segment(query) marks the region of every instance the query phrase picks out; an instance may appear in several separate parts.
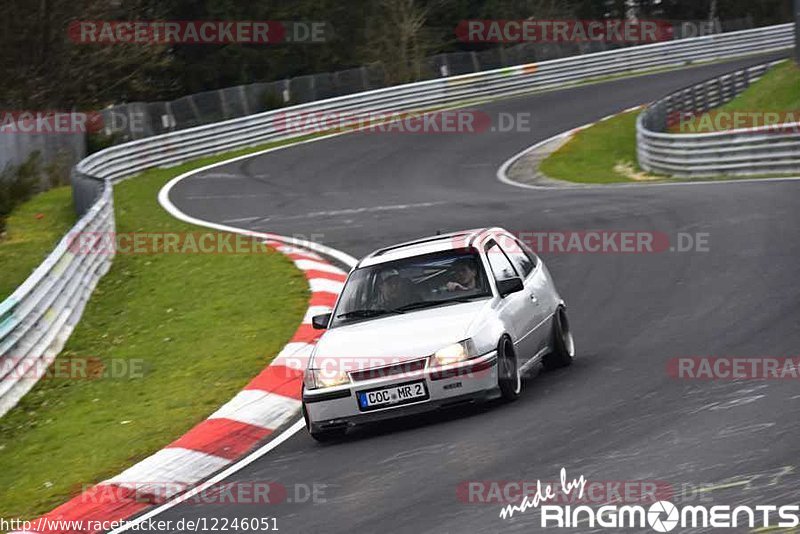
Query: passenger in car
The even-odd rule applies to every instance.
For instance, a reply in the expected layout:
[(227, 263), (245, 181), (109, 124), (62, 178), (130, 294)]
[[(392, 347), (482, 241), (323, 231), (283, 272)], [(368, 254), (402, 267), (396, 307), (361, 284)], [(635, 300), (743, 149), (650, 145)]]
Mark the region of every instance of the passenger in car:
[(392, 274), (381, 280), (379, 288), (380, 293), (379, 298), (381, 307), (387, 309), (394, 309), (416, 301), (416, 292), (413, 283), (398, 274)]

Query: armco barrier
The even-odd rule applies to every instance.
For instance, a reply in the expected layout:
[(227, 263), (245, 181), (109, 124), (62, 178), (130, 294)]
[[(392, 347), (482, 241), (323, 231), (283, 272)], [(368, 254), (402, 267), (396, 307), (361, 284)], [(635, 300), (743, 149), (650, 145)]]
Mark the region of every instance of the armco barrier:
[[(87, 157), (78, 164), (73, 173), (76, 206), (84, 215), (74, 229), (113, 230), (111, 185), (149, 168), (174, 165), (196, 158), (269, 142), (295, 137), (303, 132), (286, 131), (280, 118), (284, 112), (341, 113), (356, 120), (381, 112), (411, 112), (568, 85), (603, 77), (653, 69), (681, 66), (693, 62), (725, 59), (743, 55), (787, 49), (793, 46), (793, 25), (787, 24), (777, 26), (641, 46), (416, 83), (339, 97), (156, 136), (112, 147)], [(66, 242), (62, 242), (45, 262), (0, 308), (0, 359), (5, 373), (0, 394), (2, 413), (10, 409), (33, 384), (31, 379), (22, 384), (14, 383), (20, 373), (13, 372), (16, 366), (29, 365), (32, 360), (52, 357), (69, 334), (97, 280), (108, 268), (108, 258), (90, 255), (77, 257), (68, 253)], [(97, 181), (97, 189), (90, 184)]]
[(755, 66), (718, 77), (671, 94), (648, 107), (637, 119), (637, 152), (639, 165), (649, 172), (687, 178), (729, 175), (733, 176), (764, 175), (783, 173), (795, 173), (800, 171), (800, 123), (783, 125), (779, 128), (772, 126), (696, 134), (666, 133), (673, 119), (698, 114), (725, 104), (744, 91), (768, 70), (774, 63)]
[(5, 414), (30, 390), (61, 349), (77, 323), (92, 292), (99, 280), (109, 269), (112, 259), (107, 250), (98, 249), (93, 251), (90, 243), (85, 241), (86, 248), (77, 254), (70, 248), (72, 236), (82, 232), (97, 236), (114, 230), (114, 210), (111, 184), (101, 184), (100, 197), (47, 258), (21, 286), (0, 305), (0, 415)]

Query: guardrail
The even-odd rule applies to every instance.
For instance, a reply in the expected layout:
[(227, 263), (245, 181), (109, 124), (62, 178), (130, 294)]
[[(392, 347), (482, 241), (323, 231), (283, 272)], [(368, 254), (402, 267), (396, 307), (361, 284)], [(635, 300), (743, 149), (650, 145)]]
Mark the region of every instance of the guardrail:
[[(156, 136), (112, 147), (85, 158), (73, 170), (73, 188), (76, 210), (85, 214), (72, 233), (94, 228), (113, 231), (111, 184), (150, 168), (175, 165), (195, 158), (304, 135), (287, 127), (285, 113), (343, 113), (355, 124), (378, 113), (406, 113), (464, 105), (486, 99), (575, 84), (595, 79), (635, 72), (786, 49), (793, 45), (793, 26), (784, 25), (641, 46), (422, 82), (348, 95)], [(33, 350), (20, 351), (21, 346), (34, 347), (29, 340), (41, 332), (60, 340), (66, 339), (99, 277), (107, 270), (110, 256), (89, 255), (71, 256), (63, 241), (48, 259), (2, 307), (3, 328), (0, 332), (0, 362), (11, 371), (3, 375), (0, 393), (0, 415), (9, 409), (34, 383), (12, 384), (18, 374), (12, 370), (33, 361), (48, 361), (61, 345), (52, 343), (46, 359)], [(97, 276), (88, 277), (89, 283), (80, 285), (73, 283), (76, 277), (87, 278), (84, 272), (70, 267), (76, 262), (91, 264)], [(41, 296), (33, 297), (29, 288), (53, 288), (46, 307)], [(68, 309), (71, 320), (63, 323), (53, 321), (39, 324), (40, 318), (46, 316), (61, 317)], [(63, 265), (63, 269), (52, 270), (54, 264)], [(14, 394), (3, 395), (4, 390), (15, 390)], [(22, 356), (16, 360), (11, 355), (18, 353)]]
[(33, 387), (59, 352), (75, 327), (92, 292), (99, 280), (110, 268), (112, 257), (108, 250), (93, 246), (95, 242), (84, 242), (80, 250), (75, 250), (73, 236), (82, 234), (100, 239), (101, 235), (114, 231), (114, 217), (112, 189), (110, 185), (104, 185), (100, 198), (60, 242), (46, 259), (14, 293), (0, 304), (0, 396), (0, 415), (5, 414)]
[(743, 92), (777, 62), (773, 62), (744, 69), (718, 77), (671, 94), (648, 107), (637, 119), (637, 152), (639, 165), (649, 172), (685, 178), (723, 176), (751, 176), (798, 172), (800, 168), (800, 123), (706, 133), (667, 133), (668, 128), (679, 119), (684, 119), (723, 105)]

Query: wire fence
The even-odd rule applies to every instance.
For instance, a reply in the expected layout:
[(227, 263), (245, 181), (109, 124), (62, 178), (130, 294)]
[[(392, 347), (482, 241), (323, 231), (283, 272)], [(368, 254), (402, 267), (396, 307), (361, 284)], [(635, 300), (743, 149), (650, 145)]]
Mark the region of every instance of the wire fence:
[[(84, 157), (87, 151), (87, 139), (85, 133), (81, 132), (64, 133), (44, 132), (30, 132), (35, 127), (30, 120), (18, 120), (11, 122), (7, 122), (0, 126), (0, 171), (8, 167), (19, 167), (29, 159), (33, 153), (38, 153), (40, 162), (45, 166), (56, 164), (62, 169), (68, 170)], [(43, 190), (49, 187), (51, 179), (45, 172), (39, 178), (38, 189)]]
[[(300, 104), (392, 86), (392, 77), (384, 65), (376, 64), (332, 72), (312, 74), (270, 82), (243, 85), (189, 95), (175, 100), (149, 103), (136, 102), (112, 107), (102, 111), (107, 134), (116, 133), (115, 143), (128, 141), (267, 111), (281, 107)], [(480, 51), (444, 53), (425, 58), (415, 69), (417, 81), (482, 72), (503, 68), (619, 49), (636, 45), (611, 42), (592, 41), (583, 43), (561, 42), (538, 42), (522, 43), (508, 47), (496, 47)], [(705, 35), (749, 29), (753, 29), (753, 19), (749, 18), (721, 21), (667, 21), (673, 29), (673, 39), (677, 40)]]
[[(399, 83), (383, 64), (376, 64), (336, 71), (299, 76), (271, 82), (254, 83), (193, 94), (169, 101), (126, 103), (109, 107), (99, 112), (102, 127), (96, 130), (106, 135), (103, 144), (116, 144), (179, 130), (268, 111), (273, 109), (388, 87)], [(504, 47), (495, 47), (480, 51), (444, 53), (425, 58), (413, 70), (417, 81), (481, 72), (502, 68), (612, 50), (635, 45), (603, 42), (563, 43), (536, 42)], [(7, 165), (18, 166), (34, 152), (38, 152), (44, 166), (58, 159), (59, 164), (71, 166), (93, 149), (87, 143), (85, 132), (71, 132), (64, 134), (19, 132), (5, 123), (0, 123), (0, 169)], [(673, 29), (673, 40), (753, 28), (753, 19), (745, 18), (725, 21), (668, 21)]]

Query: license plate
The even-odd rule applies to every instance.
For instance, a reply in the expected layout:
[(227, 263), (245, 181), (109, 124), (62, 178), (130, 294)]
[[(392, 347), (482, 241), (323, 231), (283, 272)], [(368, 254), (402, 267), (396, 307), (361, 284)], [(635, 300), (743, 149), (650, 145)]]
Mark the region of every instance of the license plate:
[(362, 411), (384, 407), (400, 405), (427, 399), (428, 395), (424, 381), (418, 381), (389, 387), (357, 392), (357, 396), (359, 407)]

